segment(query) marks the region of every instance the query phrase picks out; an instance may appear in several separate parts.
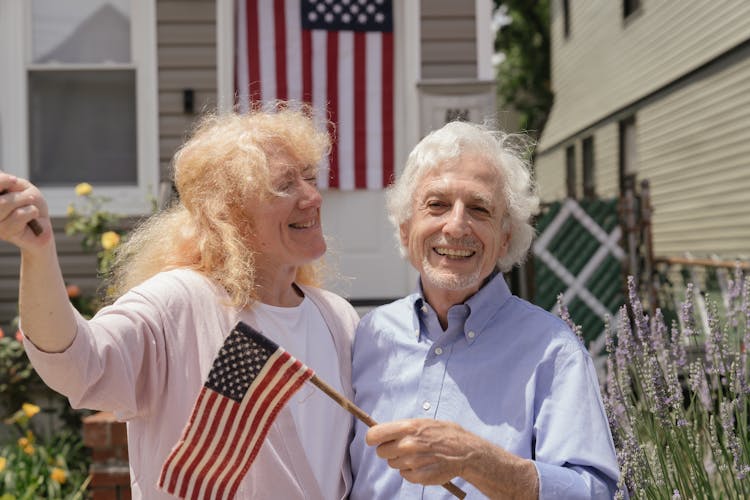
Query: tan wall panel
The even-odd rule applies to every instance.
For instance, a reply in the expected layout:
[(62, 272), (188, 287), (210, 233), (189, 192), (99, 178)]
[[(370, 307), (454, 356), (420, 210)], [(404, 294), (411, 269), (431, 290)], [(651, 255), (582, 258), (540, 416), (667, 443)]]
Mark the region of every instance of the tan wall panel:
[[(161, 115), (183, 114), (183, 97), (181, 92), (170, 91), (166, 90), (159, 93), (159, 110)], [(205, 111), (215, 110), (216, 106), (216, 93), (214, 89), (208, 90), (194, 90), (194, 96), (195, 110), (199, 113)]]
[(203, 47), (197, 46), (166, 46), (159, 48), (158, 53), (159, 63), (161, 69), (170, 68), (187, 68), (192, 69), (201, 68), (201, 69), (208, 68), (215, 72), (216, 64), (216, 46)]
[(216, 71), (214, 67), (209, 69), (160, 69), (159, 74), (159, 83), (160, 91), (171, 90), (181, 90), (184, 88), (192, 88), (197, 90), (210, 91), (216, 92)]
[(747, 134), (750, 126), (750, 57), (733, 66), (677, 91), (638, 112), (639, 177), (650, 179), (654, 212), (654, 244), (657, 255), (678, 255), (688, 251), (696, 255), (714, 253), (730, 257), (750, 254), (750, 212), (747, 208), (750, 199), (750, 144)]
[(453, 64), (449, 65), (444, 63), (439, 64), (424, 64), (422, 67), (422, 79), (434, 79), (467, 78), (469, 79), (476, 78), (476, 65), (472, 64)]
[(183, 23), (188, 22), (205, 23), (209, 22), (214, 23), (216, 18), (216, 9), (214, 1), (190, 1), (186, 0), (176, 1), (167, 1), (161, 0), (157, 2), (157, 23), (181, 22)]
[(172, 137), (186, 137), (192, 129), (197, 119), (197, 117), (193, 115), (180, 114), (178, 115), (163, 115), (160, 121), (160, 128), (165, 136)]
[(466, 42), (462, 41), (440, 42), (433, 42), (423, 48), (422, 52), (423, 64), (438, 63), (443, 63), (447, 64), (454, 63), (476, 63), (476, 48), (473, 40)]
[(474, 40), (476, 33), (476, 26), (473, 17), (469, 18), (449, 19), (437, 18), (423, 19), (421, 27), (422, 31), (422, 40)]
[(566, 196), (565, 173), (565, 159), (564, 148), (558, 148), (545, 155), (537, 157), (535, 167), (535, 178), (539, 191), (540, 199), (544, 202), (551, 202), (561, 199)]
[(552, 35), (552, 76), (556, 98), (554, 108), (544, 133), (542, 148), (550, 147), (617, 110), (660, 88), (744, 41), (750, 36), (750, 2), (743, 0), (729, 0), (712, 3), (709, 9), (703, 0), (685, 0), (677, 4), (658, 0), (643, 0), (641, 13), (628, 22), (622, 22), (621, 2), (571, 2), (571, 36), (567, 40), (562, 37), (562, 22), (558, 2), (553, 2)]
[(183, 142), (183, 137), (178, 137), (162, 136), (159, 143), (160, 160), (165, 161), (170, 161), (174, 154), (178, 148)]
[(213, 45), (216, 41), (216, 29), (214, 24), (195, 24), (191, 25), (177, 24), (160, 24), (157, 31), (157, 34), (160, 46), (171, 45)]
[(439, 0), (426, 0), (420, 3), (421, 11), (420, 41), (421, 45), (421, 79), (477, 78), (477, 64), (475, 3), (471, 1)]
[(445, 17), (472, 16), (473, 18), (475, 8), (474, 1), (470, 0), (422, 0), (421, 5), (422, 17)]
[(611, 198), (619, 195), (619, 133), (617, 123), (611, 123), (598, 129), (595, 136), (595, 182), (597, 195), (602, 198)]

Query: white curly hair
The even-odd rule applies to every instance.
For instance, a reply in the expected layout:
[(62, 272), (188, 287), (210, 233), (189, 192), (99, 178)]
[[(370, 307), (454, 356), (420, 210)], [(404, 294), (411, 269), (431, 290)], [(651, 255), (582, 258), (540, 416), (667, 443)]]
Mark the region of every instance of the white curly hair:
[(521, 134), (508, 134), (485, 125), (459, 121), (454, 121), (429, 134), (419, 142), (409, 155), (403, 172), (393, 185), (387, 190), (386, 197), (387, 210), (389, 219), (395, 227), (396, 238), (399, 243), (402, 255), (406, 255), (406, 250), (401, 243), (400, 227), (412, 217), (416, 192), (423, 177), (434, 168), (443, 165), (458, 162), (467, 155), (478, 157), (496, 169), (501, 183), (506, 212), (502, 229), (509, 231), (510, 239), (507, 253), (497, 261), (498, 268), (505, 272), (524, 261), (534, 235), (534, 229), (531, 223), (532, 216), (538, 212), (539, 200), (531, 175), (528, 158), (532, 145), (530, 138)]

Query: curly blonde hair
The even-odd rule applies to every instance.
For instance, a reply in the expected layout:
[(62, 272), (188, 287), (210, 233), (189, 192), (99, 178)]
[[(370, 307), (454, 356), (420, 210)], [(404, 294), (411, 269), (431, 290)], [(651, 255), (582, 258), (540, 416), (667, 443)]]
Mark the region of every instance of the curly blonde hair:
[[(174, 181), (180, 200), (169, 208), (151, 217), (134, 230), (118, 251), (109, 281), (108, 294), (111, 299), (160, 272), (177, 268), (192, 269), (211, 278), (226, 290), (233, 306), (243, 307), (255, 300), (254, 229), (253, 215), (246, 212), (247, 199), (263, 199), (275, 193), (271, 181), (275, 167), (274, 158), (282, 154), (301, 168), (317, 165), (330, 149), (330, 137), (314, 125), (309, 108), (301, 106), (294, 109), (282, 102), (272, 111), (255, 110), (248, 114), (210, 114), (201, 119), (189, 140), (180, 147), (173, 159)], [(319, 284), (318, 265), (312, 263), (299, 267), (296, 279), (297, 283), (315, 285)]]

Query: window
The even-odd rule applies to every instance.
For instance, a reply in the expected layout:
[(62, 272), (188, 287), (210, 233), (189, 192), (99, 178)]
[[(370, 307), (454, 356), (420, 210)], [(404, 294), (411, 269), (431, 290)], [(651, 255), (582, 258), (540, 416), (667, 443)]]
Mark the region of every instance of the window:
[(628, 19), (632, 15), (637, 12), (640, 8), (641, 4), (640, 0), (623, 0), (623, 19)]
[(154, 0), (0, 0), (0, 66), (8, 70), (8, 89), (0, 98), (0, 160), (8, 171), (31, 180), (44, 192), (53, 216), (61, 216), (74, 197), (72, 187), (83, 181), (93, 184), (97, 193), (112, 200), (110, 209), (126, 214), (145, 213), (148, 209), (148, 195), (158, 187), (159, 162), (157, 146), (156, 61)]
[(570, 34), (570, 4), (569, 0), (561, 0), (561, 5), (563, 25), (563, 33), (565, 39), (569, 38)]
[(587, 199), (592, 199), (596, 197), (595, 188), (595, 176), (594, 153), (594, 139), (592, 135), (583, 140), (582, 144), (583, 166), (583, 197)]
[(575, 199), (576, 197), (576, 153), (574, 145), (571, 145), (566, 148), (566, 196)]
[(619, 122), (619, 167), (620, 189), (622, 193), (628, 188), (634, 187), (637, 172), (636, 123), (635, 116), (631, 116)]

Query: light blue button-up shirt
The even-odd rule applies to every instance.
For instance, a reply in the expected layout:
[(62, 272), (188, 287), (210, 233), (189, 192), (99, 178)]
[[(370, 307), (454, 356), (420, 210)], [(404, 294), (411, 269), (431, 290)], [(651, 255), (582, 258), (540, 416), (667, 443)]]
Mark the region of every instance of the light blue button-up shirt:
[[(444, 332), (435, 312), (418, 292), (372, 311), (361, 320), (355, 339), (353, 351), (353, 379), (355, 403), (379, 422), (410, 418), (429, 418), (451, 421), (518, 456), (534, 460), (540, 483), (540, 499), (613, 498), (619, 471), (616, 456), (592, 361), (588, 352), (564, 322), (551, 314), (511, 294), (502, 276), (499, 272), (483, 288), (464, 303), (451, 307), (448, 312), (448, 327)], [(424, 486), (407, 482), (365, 443), (366, 425), (357, 422), (350, 450), (355, 480), (351, 496), (352, 500), (399, 499), (452, 499), (452, 495), (440, 486)], [(467, 498), (485, 498), (477, 489), (460, 477), (452, 481), (467, 493)]]

